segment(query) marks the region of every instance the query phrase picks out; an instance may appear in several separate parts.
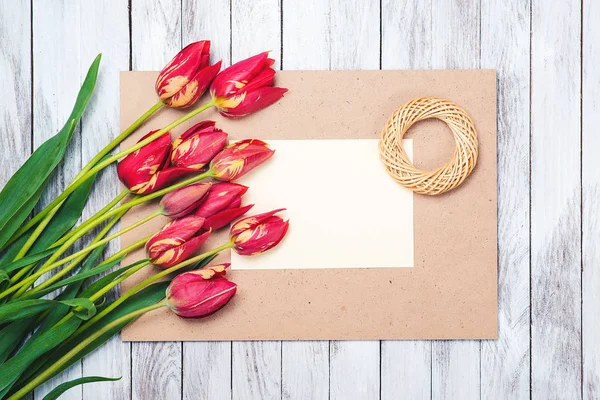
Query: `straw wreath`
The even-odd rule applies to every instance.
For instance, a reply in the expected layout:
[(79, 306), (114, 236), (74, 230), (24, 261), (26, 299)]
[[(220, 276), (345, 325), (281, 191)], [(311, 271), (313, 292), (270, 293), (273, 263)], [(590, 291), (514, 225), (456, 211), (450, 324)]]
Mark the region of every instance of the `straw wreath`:
[[(401, 185), (419, 194), (434, 195), (442, 194), (459, 186), (472, 171), (476, 164), (478, 153), (478, 138), (473, 122), (464, 110), (452, 102), (447, 100), (429, 97), (421, 97), (410, 101), (396, 110), (389, 119), (381, 134), (379, 145), (380, 156), (389, 175)], [(444, 165), (433, 171), (423, 171), (415, 167), (408, 157), (402, 146), (402, 138), (414, 123), (431, 118), (436, 118), (446, 123), (452, 132), (456, 143), (456, 148), (452, 158)]]

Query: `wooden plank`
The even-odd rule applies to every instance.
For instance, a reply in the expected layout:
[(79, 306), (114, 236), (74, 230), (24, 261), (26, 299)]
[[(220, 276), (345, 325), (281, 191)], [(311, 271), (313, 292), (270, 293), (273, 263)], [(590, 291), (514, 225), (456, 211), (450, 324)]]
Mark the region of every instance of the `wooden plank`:
[[(181, 3), (168, 0), (153, 0), (151, 1), (133, 1), (131, 7), (131, 42), (132, 70), (160, 70), (182, 48), (181, 31)], [(131, 346), (132, 380), (132, 399), (170, 399), (182, 397), (182, 342), (157, 342), (137, 343), (133, 342)]]
[[(478, 68), (480, 64), (480, 28), (479, 24), (480, 0), (475, 0), (436, 2), (432, 8), (432, 67), (443, 69)], [(480, 341), (433, 341), (432, 346), (432, 398), (437, 399), (470, 399), (479, 398), (480, 392)]]
[[(349, 2), (338, 0), (329, 1), (285, 2), (283, 12), (283, 64), (286, 69), (379, 69), (380, 29), (379, 1)], [(330, 399), (370, 399), (379, 397), (380, 378), (380, 341), (338, 341), (330, 343), (330, 350), (326, 351), (326, 342), (307, 342), (295, 344), (283, 343), (284, 360), (288, 360), (283, 369), (284, 392), (291, 398), (322, 398), (322, 394), (329, 385)], [(329, 356), (329, 374), (325, 370), (327, 356)], [(325, 378), (329, 375), (329, 382)]]
[(32, 141), (32, 121), (31, 44), (31, 9), (29, 0), (23, 0), (12, 2), (0, 2), (0, 35), (3, 39), (0, 43), (0, 68), (3, 72), (0, 76), (0, 87), (4, 94), (0, 99), (0, 109), (3, 110), (0, 120), (0, 131), (4, 132), (0, 137), (0, 157), (3, 161), (3, 166), (0, 170), (0, 187), (3, 187), (12, 175), (23, 163), (31, 153)]
[(242, 400), (251, 399), (278, 399), (282, 398), (281, 379), (281, 341), (257, 341), (253, 342), (235, 341), (232, 345), (232, 399), (238, 399)]
[[(129, 13), (127, 5), (123, 3), (113, 4), (106, 2), (83, 2), (80, 9), (81, 65), (86, 65), (99, 53), (103, 53), (101, 68), (94, 97), (90, 108), (92, 112), (86, 113), (83, 123), (82, 148), (82, 160), (86, 163), (119, 133), (119, 71), (129, 69)], [(121, 342), (119, 335), (115, 335), (98, 350), (82, 360), (82, 376), (99, 376), (122, 377), (120, 381), (87, 384), (82, 386), (83, 398), (125, 399), (130, 397), (131, 387), (130, 344)], [(87, 219), (113, 199), (121, 190), (114, 165), (103, 171), (97, 179), (82, 217)], [(111, 242), (105, 251), (105, 256), (115, 253), (120, 248), (118, 239)], [(116, 290), (109, 292), (108, 298), (114, 298), (118, 295)]]
[[(183, 398), (191, 400), (200, 399), (231, 399), (231, 342), (183, 342)], [(229, 65), (231, 45), (230, 40), (230, 0), (205, 1), (201, 0), (184, 0), (182, 16), (182, 44), (186, 45), (191, 42), (206, 39), (211, 39), (211, 58), (213, 62), (222, 59), (224, 67)]]
[(530, 343), (529, 240), (530, 157), (529, 112), (530, 75), (530, 10), (528, 2), (516, 0), (495, 0), (481, 2), (481, 67), (497, 69), (498, 81), (498, 216), (499, 288), (498, 292), (499, 310), (499, 339), (495, 341), (482, 341), (481, 352), (481, 398), (529, 399), (530, 379)]
[(557, 2), (548, 8), (548, 2), (532, 1), (531, 68), (531, 313), (531, 394), (533, 398), (580, 398), (582, 393), (581, 338), (581, 143), (580, 137), (581, 99), (581, 2), (574, 0)]
[[(25, 161), (31, 152), (32, 144), (32, 120), (31, 43), (31, 4), (29, 0), (21, 0), (12, 2), (0, 2), (0, 35), (3, 39), (0, 43), (0, 72), (0, 88), (4, 94), (0, 99), (0, 107), (3, 111), (0, 120), (0, 132), (5, 133), (0, 136), (0, 158), (3, 162), (3, 167), (0, 171), (0, 188), (3, 188), (12, 175)], [(27, 395), (28, 400), (34, 395)]]
[[(71, 111), (87, 67), (93, 59), (83, 61), (81, 57), (81, 37), (73, 32), (80, 32), (80, 3), (69, 4), (47, 0), (36, 0), (32, 3), (33, 23), (33, 111), (33, 144), (36, 148), (44, 141), (59, 131), (67, 120)], [(81, 169), (81, 124), (76, 130), (67, 149), (62, 163), (53, 174), (37, 207), (38, 211), (60, 194), (64, 188)], [(82, 364), (78, 361), (69, 369), (37, 388), (34, 393), (34, 397), (43, 398), (45, 394), (64, 381), (71, 380), (82, 376)], [(82, 387), (77, 387), (62, 395), (65, 400), (82, 398)]]
[[(278, 399), (282, 397), (281, 374), (281, 341), (271, 342), (233, 342), (232, 347), (232, 399)], [(231, 29), (232, 48), (231, 61), (235, 62), (266, 50), (272, 50), (271, 57), (276, 59), (275, 68), (279, 68), (280, 62), (281, 36), (281, 10), (279, 0), (233, 0), (231, 4), (231, 16), (232, 24)]]
[(600, 316), (598, 312), (598, 293), (600, 293), (600, 251), (597, 246), (600, 241), (600, 179), (600, 162), (597, 155), (600, 150), (600, 138), (596, 132), (600, 124), (600, 83), (597, 78), (597, 67), (600, 60), (600, 28), (597, 23), (600, 17), (600, 3), (585, 1), (583, 5), (583, 29), (582, 58), (583, 62), (582, 123), (582, 198), (583, 209), (582, 216), (583, 275), (582, 279), (583, 297), (582, 315), (583, 323), (583, 399), (600, 398), (600, 341), (597, 336), (600, 329)]
[[(431, 31), (431, 1), (426, 1), (415, 3), (408, 0), (399, 1), (385, 0), (382, 3), (382, 69), (427, 69), (431, 67), (432, 38)], [(418, 399), (425, 399), (431, 396), (431, 342), (425, 341), (382, 341), (381, 348), (381, 398), (385, 400), (397, 399), (400, 393), (404, 398)]]

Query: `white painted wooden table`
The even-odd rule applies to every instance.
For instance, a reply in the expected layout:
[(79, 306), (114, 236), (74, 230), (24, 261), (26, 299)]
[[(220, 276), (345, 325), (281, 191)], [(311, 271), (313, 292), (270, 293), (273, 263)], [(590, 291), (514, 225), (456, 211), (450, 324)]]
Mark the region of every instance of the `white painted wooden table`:
[[(97, 52), (104, 52), (97, 91), (71, 144), (62, 173), (55, 174), (46, 204), (104, 144), (118, 133), (118, 71), (160, 69), (183, 45), (198, 39), (212, 39), (214, 58), (223, 58), (224, 65), (269, 48), (282, 69), (394, 69), (493, 68), (498, 70), (499, 256), (499, 341), (438, 341), (150, 343), (121, 343), (118, 337), (34, 394), (37, 399), (63, 379), (85, 375), (124, 376), (120, 382), (84, 385), (68, 392), (63, 399), (407, 399), (600, 398), (600, 308), (599, 221), (600, 169), (600, 113), (600, 2), (593, 0), (351, 0), (137, 0), (121, 1), (0, 0), (0, 184), (4, 183), (36, 146), (59, 129), (66, 120), (83, 75)], [(102, 184), (95, 187), (86, 217), (118, 193), (113, 171), (102, 176)]]

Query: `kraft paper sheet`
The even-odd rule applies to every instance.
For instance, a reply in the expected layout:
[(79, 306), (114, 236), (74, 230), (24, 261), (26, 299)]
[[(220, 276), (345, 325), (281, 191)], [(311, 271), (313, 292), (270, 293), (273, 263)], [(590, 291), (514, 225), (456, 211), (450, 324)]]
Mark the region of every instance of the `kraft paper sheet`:
[[(432, 71), (282, 71), (277, 73), (277, 84), (290, 89), (282, 101), (266, 109), (240, 120), (227, 120), (211, 109), (173, 131), (174, 137), (201, 119), (212, 119), (235, 140), (254, 137), (266, 140), (347, 139), (376, 139), (392, 111), (412, 98), (424, 96), (436, 96), (454, 101), (469, 113), (479, 133), (479, 159), (473, 174), (456, 190), (434, 197), (413, 195), (414, 266), (410, 268), (368, 268), (233, 270), (227, 275), (239, 285), (237, 295), (217, 314), (198, 320), (181, 319), (165, 308), (141, 317), (122, 331), (122, 339), (126, 341), (235, 340), (359, 340), (386, 339), (497, 339), (497, 240), (496, 75), (494, 70)], [(433, 120), (417, 123), (406, 136), (413, 139), (413, 159), (419, 168), (433, 169), (449, 159), (455, 147), (451, 132), (442, 122)], [(155, 102), (154, 83), (157, 72), (122, 72), (121, 77), (121, 127), (125, 128)], [(150, 130), (163, 127), (184, 112), (163, 109), (122, 145), (127, 148)], [(123, 236), (121, 245), (126, 246), (158, 230), (167, 220), (161, 217)], [(123, 218), (122, 226), (129, 225), (157, 209), (154, 203), (135, 209)], [(154, 267), (147, 267), (122, 283), (123, 291), (150, 275)], [(227, 240), (226, 231), (211, 236), (206, 250)], [(361, 220), (368, 219), (370, 204), (356, 210), (357, 230)], [(141, 250), (129, 255), (123, 263), (130, 263), (145, 256)], [(229, 261), (229, 254), (223, 254), (215, 261)], [(361, 244), (351, 243), (348, 250)]]

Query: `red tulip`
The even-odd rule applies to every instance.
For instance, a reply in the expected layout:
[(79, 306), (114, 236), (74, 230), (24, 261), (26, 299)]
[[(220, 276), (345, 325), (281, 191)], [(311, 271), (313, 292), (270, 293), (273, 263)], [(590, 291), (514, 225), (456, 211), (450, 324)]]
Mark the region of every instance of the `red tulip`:
[(195, 215), (205, 218), (204, 229), (220, 229), (246, 213), (254, 205), (249, 205), (241, 207), (241, 199), (248, 189), (248, 187), (234, 183), (222, 182), (213, 185), (208, 193), (195, 213)]
[(153, 264), (166, 268), (173, 266), (185, 260), (195, 253), (206, 240), (211, 232), (201, 230), (204, 223), (204, 218), (191, 215), (178, 219), (172, 221), (163, 227), (160, 231), (150, 238), (146, 244), (146, 249), (147, 255)]
[(233, 242), (235, 251), (241, 255), (255, 255), (266, 251), (277, 245), (284, 237), (289, 227), (289, 221), (285, 221), (274, 214), (286, 209), (278, 209), (269, 212), (245, 218), (233, 224), (230, 230), (230, 235)]
[(229, 181), (234, 180), (244, 175), (264, 162), (274, 154), (274, 151), (269, 148), (267, 143), (261, 141), (256, 139), (247, 139), (235, 143), (228, 146), (213, 158), (210, 166), (216, 179), (223, 181)]
[[(118, 164), (117, 171), (119, 178), (123, 183), (132, 193), (139, 194), (146, 194), (165, 187), (187, 174), (195, 172), (196, 171), (186, 168), (165, 168), (168, 163), (171, 151), (171, 146), (170, 135), (168, 132), (127, 156)], [(137, 142), (141, 141), (158, 131), (156, 130), (150, 132)]]
[(169, 306), (175, 313), (181, 317), (188, 318), (199, 318), (213, 313), (225, 305), (233, 296), (236, 293), (237, 285), (223, 277), (225, 270), (229, 264), (215, 266), (183, 273), (175, 277), (166, 290), (166, 299)]
[(198, 170), (202, 168), (212, 160), (223, 148), (227, 141), (227, 133), (215, 127), (215, 121), (204, 121), (195, 125), (189, 129), (173, 142), (173, 151), (171, 155), (171, 162), (173, 166), (180, 167), (184, 167)]
[(163, 214), (172, 218), (180, 218), (193, 212), (203, 201), (211, 186), (211, 183), (195, 183), (175, 190), (163, 196), (160, 202), (160, 204)]
[(238, 118), (257, 111), (274, 103), (281, 98), (288, 89), (273, 87), (275, 71), (270, 67), (275, 63), (273, 59), (268, 58), (268, 52), (264, 52), (232, 65), (217, 75), (210, 87), (210, 92), (215, 104), (220, 110), (222, 115), (231, 118)]
[(156, 91), (161, 101), (162, 101), (170, 107), (178, 108), (182, 108), (190, 106), (198, 100), (206, 90), (219, 71), (221, 66), (221, 61), (211, 66), (209, 65), (210, 51), (210, 41), (198, 41), (190, 44), (180, 51), (163, 69), (159, 74), (155, 86)]

